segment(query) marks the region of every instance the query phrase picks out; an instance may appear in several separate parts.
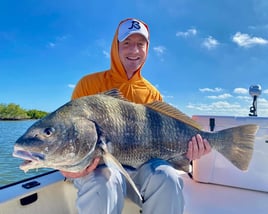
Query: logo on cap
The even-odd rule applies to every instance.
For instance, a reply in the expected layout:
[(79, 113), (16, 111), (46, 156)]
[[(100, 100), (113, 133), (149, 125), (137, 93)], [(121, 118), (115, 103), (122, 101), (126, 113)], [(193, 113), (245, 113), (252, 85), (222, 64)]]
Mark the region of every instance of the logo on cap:
[(133, 20), (132, 23), (131, 27), (127, 28), (130, 29), (130, 30), (134, 28), (136, 29), (140, 29), (141, 27), (140, 28), (140, 23), (137, 21)]

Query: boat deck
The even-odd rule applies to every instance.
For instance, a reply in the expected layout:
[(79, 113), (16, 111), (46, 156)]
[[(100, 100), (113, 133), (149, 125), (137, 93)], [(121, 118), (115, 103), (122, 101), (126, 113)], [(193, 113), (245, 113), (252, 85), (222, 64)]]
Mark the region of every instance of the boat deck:
[[(66, 214), (76, 214), (77, 212), (75, 206), (76, 190), (71, 182), (65, 181), (63, 176), (57, 171), (50, 174), (33, 179), (41, 184), (29, 189), (23, 188), (21, 183), (0, 190), (0, 214), (12, 214), (16, 213), (25, 214), (45, 214), (49, 213)], [(185, 173), (180, 173), (184, 181), (184, 193), (186, 204), (184, 214), (210, 214), (217, 212), (217, 214), (235, 214), (239, 213), (248, 214), (255, 213), (262, 214), (266, 214), (268, 209), (268, 192), (255, 191), (212, 184), (199, 183), (193, 180)], [(140, 213), (140, 208), (128, 200), (127, 200), (122, 214), (136, 214)], [(25, 202), (25, 206), (21, 204)], [(25, 183), (31, 182), (30, 180)]]

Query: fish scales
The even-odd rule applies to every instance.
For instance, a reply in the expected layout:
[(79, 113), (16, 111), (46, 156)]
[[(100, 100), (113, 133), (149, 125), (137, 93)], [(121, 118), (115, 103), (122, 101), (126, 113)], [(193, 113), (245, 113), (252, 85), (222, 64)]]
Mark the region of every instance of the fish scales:
[[(123, 164), (130, 165), (136, 167), (139, 165), (152, 158), (163, 158), (165, 159), (174, 157), (186, 152), (187, 148), (187, 144), (190, 139), (178, 134), (187, 128), (184, 124), (174, 118), (168, 117), (142, 105), (136, 105), (136, 104), (120, 100), (114, 100), (114, 98), (98, 97), (101, 99), (95, 102), (107, 103), (101, 112), (105, 112), (101, 118), (93, 118), (100, 127), (105, 127), (105, 130), (109, 130), (109, 132), (104, 134), (106, 137), (108, 142), (117, 142), (115, 143), (111, 143), (110, 149), (112, 154), (116, 156), (119, 161)], [(190, 132), (190, 136), (196, 135), (197, 131), (188, 127), (188, 132)], [(109, 118), (109, 120), (104, 120), (103, 118)], [(179, 140), (183, 143), (178, 144)], [(188, 134), (184, 136), (189, 136)]]
[(92, 160), (97, 156), (103, 156), (103, 145), (107, 145), (107, 152), (111, 153), (121, 164), (137, 167), (152, 158), (160, 158), (169, 161), (175, 168), (182, 169), (189, 165), (189, 161), (186, 157), (189, 139), (198, 133), (204, 138), (207, 138), (212, 147), (221, 153), (238, 168), (242, 170), (246, 170), (252, 157), (254, 140), (258, 125), (250, 124), (231, 128), (212, 133), (203, 131), (196, 122), (173, 107), (163, 102), (157, 102), (145, 105), (132, 103), (124, 99), (116, 89), (102, 94), (93, 95), (70, 101), (44, 118), (32, 125), (15, 143), (13, 156), (27, 160), (20, 168), (26, 170), (41, 167), (49, 167), (65, 171), (76, 172), (80, 171), (87, 167)]

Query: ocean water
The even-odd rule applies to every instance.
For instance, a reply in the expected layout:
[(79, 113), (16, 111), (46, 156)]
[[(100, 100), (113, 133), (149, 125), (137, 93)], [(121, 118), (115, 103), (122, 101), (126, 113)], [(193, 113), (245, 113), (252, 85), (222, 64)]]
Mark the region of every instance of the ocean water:
[(29, 178), (48, 171), (50, 171), (53, 169), (45, 169), (31, 170), (26, 173), (19, 169), (19, 165), (24, 161), (22, 159), (16, 158), (12, 156), (14, 143), (36, 120), (26, 120), (24, 121), (0, 121), (0, 187), (9, 184), (19, 181), (23, 179)]

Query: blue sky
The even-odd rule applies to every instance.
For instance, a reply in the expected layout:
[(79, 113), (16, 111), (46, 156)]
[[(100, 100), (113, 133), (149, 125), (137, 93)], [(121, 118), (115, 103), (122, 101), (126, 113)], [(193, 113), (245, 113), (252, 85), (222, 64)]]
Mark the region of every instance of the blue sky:
[(123, 18), (132, 17), (144, 20), (150, 26), (151, 40), (148, 58), (143, 70), (143, 75), (155, 85), (163, 95), (166, 102), (170, 103), (189, 115), (224, 115), (247, 116), (252, 103), (252, 99), (248, 92), (250, 85), (261, 84), (262, 93), (258, 100), (258, 116), (268, 116), (268, 0), (227, 0), (223, 1), (215, 0), (150, 0), (146, 1), (132, 0), (95, 1), (91, 0), (56, 0), (52, 1), (42, 0), (2, 0), (0, 4), (0, 103), (15, 103), (26, 109), (37, 109), (51, 112), (69, 100), (74, 86), (81, 77), (89, 73), (105, 70), (111, 65), (109, 55), (111, 42), (118, 24)]

